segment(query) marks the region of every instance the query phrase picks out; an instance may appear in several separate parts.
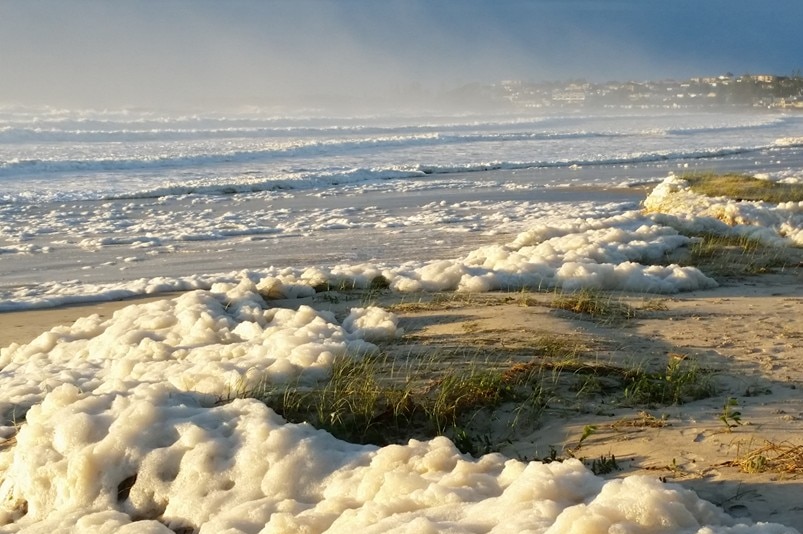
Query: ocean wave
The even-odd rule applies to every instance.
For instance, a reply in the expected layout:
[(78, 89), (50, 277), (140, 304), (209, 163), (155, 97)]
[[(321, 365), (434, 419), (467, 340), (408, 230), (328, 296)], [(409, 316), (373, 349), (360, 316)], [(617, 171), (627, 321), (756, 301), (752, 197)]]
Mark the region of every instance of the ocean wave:
[(271, 191), (294, 190), (304, 190), (319, 187), (353, 184), (375, 181), (412, 178), (422, 176), (426, 173), (416, 169), (390, 168), (356, 168), (339, 171), (306, 172), (262, 179), (249, 179), (245, 181), (232, 181), (225, 183), (192, 183), (170, 184), (132, 193), (122, 193), (104, 197), (104, 200), (150, 198), (190, 195), (225, 195)]
[[(409, 139), (414, 142), (421, 138), (440, 139), (443, 143), (498, 141), (514, 141), (619, 137), (633, 136), (639, 134), (623, 131), (567, 131), (545, 130), (496, 133), (452, 131), (452, 128), (422, 125), (397, 127), (355, 126), (298, 127), (233, 126), (222, 128), (161, 128), (139, 129), (95, 129), (77, 128), (71, 129), (22, 126), (10, 126), (0, 127), (0, 143), (104, 143), (170, 141), (187, 141), (217, 139), (281, 139), (326, 137), (332, 142), (340, 141), (344, 143), (354, 142), (354, 139), (336, 139), (345, 135), (359, 135), (362, 143), (374, 143), (389, 139)], [(485, 125), (478, 130), (489, 129), (489, 125)]]
[(383, 120), (367, 118), (338, 119), (316, 118), (312, 119), (273, 117), (227, 117), (185, 116), (175, 117), (143, 115), (112, 115), (108, 117), (78, 117), (58, 114), (45, 116), (5, 115), (0, 112), (0, 142), (8, 143), (37, 141), (52, 142), (101, 142), (105, 141), (176, 140), (204, 138), (261, 137), (340, 135), (407, 135), (459, 130), (478, 131), (504, 129), (512, 126), (536, 128), (546, 122), (546, 118), (514, 118), (492, 121), (427, 118), (417, 118), (413, 120)]
[(303, 156), (323, 156), (367, 148), (381, 148), (406, 147), (438, 143), (438, 135), (420, 135), (361, 139), (313, 140), (278, 143), (266, 148), (247, 149), (193, 154), (186, 154), (181, 151), (182, 147), (176, 147), (177, 154), (160, 154), (126, 158), (68, 159), (11, 159), (0, 163), (0, 177), (23, 175), (80, 172), (93, 172), (128, 171), (207, 166), (220, 164), (243, 163), (268, 160), (277, 158)]
[(11, 159), (0, 163), (0, 177), (57, 173), (131, 171), (205, 166), (263, 161), (280, 158), (336, 155), (362, 149), (382, 149), (407, 148), (492, 141), (498, 142), (543, 139), (565, 139), (571, 137), (601, 135), (581, 133), (577, 134), (503, 134), (481, 135), (445, 135), (435, 134), (357, 139), (316, 140), (279, 143), (269, 148), (248, 150), (234, 150), (226, 152), (191, 154), (171, 154), (148, 155), (137, 158), (59, 159)]
[(197, 180), (162, 184), (152, 187), (143, 187), (135, 191), (105, 191), (86, 189), (63, 192), (51, 191), (34, 196), (28, 191), (15, 195), (5, 194), (0, 199), (1, 203), (30, 202), (39, 200), (118, 199), (158, 198), (172, 196), (197, 195), (225, 195), (274, 191), (297, 191), (323, 187), (340, 186), (391, 180), (400, 180), (463, 173), (478, 173), (487, 171), (620, 165), (691, 159), (717, 158), (753, 152), (761, 149), (734, 147), (692, 151), (636, 153), (615, 157), (522, 161), (492, 161), (461, 164), (421, 164), (401, 166), (342, 168), (338, 169), (308, 169), (267, 176), (243, 175), (212, 181)]
[[(656, 126), (645, 130), (635, 127), (634, 119), (644, 121), (644, 117), (618, 116), (606, 117), (608, 124), (601, 128), (589, 130), (587, 125), (600, 117), (586, 116), (507, 117), (493, 120), (476, 120), (449, 118), (418, 118), (411, 120), (380, 121), (360, 118), (346, 119), (290, 119), (286, 118), (182, 116), (172, 117), (145, 115), (113, 115), (101, 118), (57, 116), (15, 117), (0, 116), (0, 143), (53, 142), (105, 142), (248, 138), (306, 137), (351, 135), (368, 136), (412, 136), (420, 134), (438, 134), (444, 138), (455, 138), (469, 141), (473, 140), (498, 139), (508, 136), (512, 139), (534, 139), (637, 136), (642, 135), (676, 135), (771, 127), (782, 124), (787, 118), (754, 119), (732, 119), (718, 125), (671, 127)], [(659, 115), (654, 118), (659, 123), (672, 116)], [(514, 133), (496, 133), (501, 131)]]
[(763, 117), (761, 118), (753, 118), (713, 125), (677, 127), (662, 129), (663, 134), (676, 136), (712, 133), (739, 132), (752, 131), (760, 129), (770, 129), (779, 127), (787, 123), (788, 117), (773, 117), (767, 118)]
[(300, 137), (330, 136), (340, 134), (376, 135), (403, 134), (407, 131), (420, 131), (426, 133), (427, 127), (411, 128), (374, 127), (362, 126), (277, 127), (245, 125), (218, 127), (156, 127), (146, 128), (133, 128), (107, 129), (99, 128), (70, 128), (18, 126), (7, 126), (0, 129), (0, 142), (9, 143), (47, 142), (51, 143), (74, 142), (101, 143), (163, 141), (186, 141), (212, 139), (232, 139), (249, 138), (260, 139)]
[(167, 115), (156, 112), (130, 111), (108, 112), (79, 112), (72, 110), (52, 110), (45, 113), (41, 110), (13, 111), (0, 107), (0, 122), (12, 126), (62, 130), (99, 130), (106, 131), (121, 130), (188, 129), (271, 128), (290, 131), (301, 130), (355, 130), (379, 128), (385, 130), (417, 128), (451, 128), (502, 127), (583, 122), (588, 116), (570, 115), (523, 116), (519, 114), (505, 114), (497, 116), (477, 115), (404, 115), (400, 116), (388, 115), (341, 117), (313, 116), (288, 116), (249, 112), (245, 114), (221, 115), (213, 114)]
[[(298, 140), (291, 142), (276, 143), (266, 148), (260, 148), (191, 154), (184, 153), (189, 147), (174, 147), (175, 153), (146, 154), (140, 157), (102, 157), (94, 159), (27, 159), (15, 158), (0, 162), (0, 178), (61, 173), (76, 173), (141, 171), (266, 162), (283, 158), (336, 156), (363, 149), (382, 150), (440, 146), (448, 144), (463, 144), (487, 142), (505, 143), (510, 142), (577, 139), (618, 136), (626, 134), (597, 132), (548, 133), (525, 133), (514, 133), (442, 135), (437, 133), (408, 136), (374, 137), (359, 139)], [(725, 147), (696, 150), (661, 151), (613, 156), (601, 155), (595, 158), (583, 158), (571, 160), (533, 161), (506, 164), (508, 168), (553, 167), (594, 164), (598, 165), (649, 162), (670, 159), (695, 159), (730, 155), (765, 149), (772, 146), (761, 145), (752, 147)], [(461, 171), (468, 170), (485, 170), (501, 168), (496, 164), (479, 163), (460, 166), (438, 165), (427, 165), (423, 170), (428, 174), (438, 173), (441, 168), (457, 168)], [(775, 146), (782, 146), (776, 141)]]
[[(25, 121), (19, 124), (6, 120), (6, 126), (0, 128), (0, 143), (29, 143), (34, 142), (57, 143), (77, 142), (98, 143), (165, 141), (185, 141), (215, 139), (235, 139), (246, 138), (261, 139), (360, 136), (367, 141), (371, 137), (418, 137), (422, 135), (435, 136), (445, 141), (541, 140), (575, 138), (593, 138), (665, 135), (681, 135), (738, 131), (777, 127), (785, 122), (785, 118), (754, 120), (716, 125), (635, 129), (628, 122), (616, 129), (607, 128), (596, 130), (586, 128), (574, 129), (575, 120), (570, 118), (488, 122), (421, 123), (416, 125), (404, 123), (393, 126), (339, 123), (308, 124), (307, 122), (269, 121), (254, 119), (199, 119), (195, 120), (179, 119), (171, 121), (148, 120), (127, 122), (90, 120), (48, 121)], [(513, 128), (512, 132), (497, 132)]]
[(701, 150), (679, 151), (674, 152), (666, 151), (635, 153), (621, 156), (590, 158), (564, 159), (549, 161), (495, 162), (461, 165), (421, 165), (416, 168), (427, 174), (443, 174), (461, 172), (475, 172), (495, 170), (514, 170), (532, 168), (558, 168), (580, 166), (604, 166), (655, 162), (659, 161), (693, 159), (703, 159), (729, 156), (759, 151), (767, 147), (725, 147)]

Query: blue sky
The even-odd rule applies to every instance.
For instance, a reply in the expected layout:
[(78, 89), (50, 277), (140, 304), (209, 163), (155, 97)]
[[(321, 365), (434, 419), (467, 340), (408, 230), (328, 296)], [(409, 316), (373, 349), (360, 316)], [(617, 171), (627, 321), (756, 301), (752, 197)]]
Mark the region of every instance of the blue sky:
[(677, 78), (728, 72), (791, 74), (803, 67), (803, 39), (800, 34), (803, 0), (441, 0), (160, 0), (27, 0), (0, 0), (0, 102), (47, 103), (59, 105), (154, 105), (161, 102), (212, 102), (224, 99), (267, 99), (310, 94), (368, 94), (401, 88), (413, 83), (434, 91), (467, 83), (517, 79), (535, 81), (583, 78), (591, 80)]

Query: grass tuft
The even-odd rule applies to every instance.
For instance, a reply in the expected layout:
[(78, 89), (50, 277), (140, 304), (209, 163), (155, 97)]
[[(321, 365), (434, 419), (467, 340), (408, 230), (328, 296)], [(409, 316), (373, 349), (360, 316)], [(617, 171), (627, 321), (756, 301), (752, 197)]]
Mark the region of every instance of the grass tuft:
[(769, 273), (800, 265), (802, 256), (798, 248), (768, 246), (753, 238), (733, 235), (719, 235), (706, 233), (690, 235), (695, 239), (689, 248), (689, 256), (678, 262), (682, 265), (696, 267), (716, 278), (729, 278)]
[(737, 200), (762, 201), (774, 203), (787, 202), (798, 202), (803, 201), (803, 185), (780, 183), (741, 174), (727, 174), (700, 173), (680, 176), (689, 183), (692, 191), (698, 194), (713, 197), (723, 196)]
[(622, 470), (618, 464), (615, 457), (612, 453), (610, 456), (603, 455), (598, 459), (591, 460), (590, 466), (587, 462), (584, 462), (591, 470), (597, 476), (608, 474), (614, 471)]
[(554, 308), (561, 309), (588, 316), (596, 321), (603, 323), (615, 323), (635, 317), (635, 310), (628, 304), (611, 294), (597, 289), (585, 288), (569, 293), (557, 293), (549, 305)]
[(632, 370), (625, 375), (625, 381), (624, 398), (626, 403), (641, 405), (673, 405), (709, 397), (716, 393), (716, 388), (708, 375), (702, 372), (700, 368), (684, 359), (671, 358), (664, 372), (649, 372), (639, 369)]
[[(481, 454), (499, 449), (521, 428), (536, 428), (541, 414), (553, 403), (558, 410), (572, 399), (564, 394), (575, 390), (575, 398), (597, 396), (612, 404), (631, 405), (677, 404), (711, 395), (715, 391), (707, 375), (686, 361), (673, 359), (663, 372), (648, 372), (627, 367), (583, 362), (577, 354), (559, 360), (534, 353), (530, 360), (501, 362), (469, 362), (463, 354), (441, 352), (426, 358), (411, 358), (401, 364), (386, 354), (377, 354), (354, 360), (344, 357), (336, 359), (330, 380), (315, 386), (291, 385), (255, 388), (249, 391), (235, 389), (231, 396), (258, 398), (290, 422), (307, 422), (346, 441), (382, 445), (407, 442), (410, 438), (429, 439), (438, 435), (449, 436), (464, 453)], [(486, 427), (491, 420), (507, 425), (508, 436), (499, 434), (494, 442)], [(648, 415), (628, 424), (646, 426), (661, 426), (665, 423)]]
[(502, 402), (513, 401), (529, 407), (542, 407), (544, 390), (537, 382), (541, 379), (532, 369), (512, 373), (492, 366), (468, 365), (461, 368), (444, 367), (436, 358), (399, 366), (385, 355), (374, 355), (355, 362), (345, 357), (336, 359), (330, 380), (316, 387), (303, 387), (299, 385), (287, 385), (277, 388), (263, 387), (248, 391), (234, 391), (235, 396), (258, 398), (290, 422), (307, 422), (347, 441), (382, 445), (407, 442), (410, 438), (427, 439), (437, 435), (447, 435), (466, 453), (485, 453), (493, 448), (486, 438), (465, 429), (480, 412), (499, 406)]
[[(464, 452), (476, 455), (506, 449), (520, 437), (536, 430), (544, 414), (587, 410), (589, 406), (651, 406), (678, 404), (714, 394), (711, 378), (683, 355), (670, 354), (665, 369), (649, 371), (626, 363), (600, 362), (600, 350), (608, 350), (607, 345), (578, 334), (555, 334), (534, 330), (513, 339), (501, 337), (498, 331), (482, 328), (483, 323), (460, 316), (464, 330), (453, 338), (440, 336), (415, 338), (407, 348), (394, 344), (370, 355), (336, 357), (329, 379), (312, 384), (304, 377), (297, 383), (274, 385), (267, 383), (257, 387), (235, 387), (220, 403), (236, 398), (256, 398), (293, 423), (306, 422), (345, 441), (383, 446), (445, 434)], [(632, 308), (620, 295), (591, 290), (555, 296), (552, 300), (565, 303), (565, 308), (592, 317), (598, 322), (612, 323), (635, 316), (634, 310), (664, 310), (667, 304), (662, 300), (650, 300)], [(409, 305), (417, 310), (448, 309), (461, 306), (485, 306), (501, 302), (497, 295), (427, 295)], [(657, 427), (665, 423), (652, 417), (644, 417), (629, 424)], [(504, 297), (501, 301), (508, 304), (516, 303), (516, 297)], [(545, 306), (551, 295), (545, 293), (543, 302), (531, 304)]]
[(760, 473), (767, 472), (796, 474), (803, 473), (803, 445), (794, 445), (786, 442), (778, 443), (767, 441), (763, 446), (750, 450), (733, 462), (729, 462), (729, 465), (735, 465), (746, 473)]

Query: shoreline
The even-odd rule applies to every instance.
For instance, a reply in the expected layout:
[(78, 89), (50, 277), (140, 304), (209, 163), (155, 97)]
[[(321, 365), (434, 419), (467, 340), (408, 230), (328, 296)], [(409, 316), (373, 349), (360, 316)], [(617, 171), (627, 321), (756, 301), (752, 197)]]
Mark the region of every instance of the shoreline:
[[(368, 263), (394, 266), (415, 258), (424, 261), (443, 259), (472, 250), (479, 244), (497, 243), (504, 232), (512, 238), (535, 217), (548, 213), (552, 205), (559, 202), (635, 203), (645, 199), (649, 188), (643, 185), (630, 187), (568, 186), (508, 190), (486, 185), (475, 191), (439, 185), (407, 190), (387, 189), (384, 183), (380, 190), (316, 196), (299, 193), (297, 197), (276, 199), (252, 198), (245, 194), (219, 202), (215, 197), (201, 198), (203, 211), (188, 198), (170, 200), (166, 205), (149, 201), (128, 211), (128, 201), (115, 201), (111, 212), (123, 212), (137, 225), (153, 217), (152, 210), (173, 221), (176, 211), (186, 215), (199, 230), (187, 229), (171, 222), (148, 238), (121, 230), (121, 238), (64, 234), (58, 246), (51, 243), (51, 233), (28, 242), (32, 252), (3, 254), (5, 271), (0, 289), (0, 310), (58, 307), (64, 302), (112, 300), (127, 294), (149, 294), (209, 286), (214, 277), (242, 270), (260, 271), (271, 268), (301, 268)], [(215, 235), (214, 226), (227, 226), (226, 213), (236, 209), (251, 232)], [(499, 183), (514, 178), (526, 184), (532, 172), (490, 171)], [(259, 214), (273, 210), (285, 214), (265, 223)], [(59, 210), (56, 205), (43, 208), (42, 219)], [(361, 234), (361, 246), (355, 246), (352, 234), (358, 228)], [(89, 210), (85, 203), (75, 202), (71, 210)], [(456, 173), (449, 178), (457, 180), (473, 176)], [(510, 221), (500, 225), (498, 214), (502, 213)], [(192, 238), (177, 235), (186, 230)], [(430, 237), (422, 241), (422, 231)]]

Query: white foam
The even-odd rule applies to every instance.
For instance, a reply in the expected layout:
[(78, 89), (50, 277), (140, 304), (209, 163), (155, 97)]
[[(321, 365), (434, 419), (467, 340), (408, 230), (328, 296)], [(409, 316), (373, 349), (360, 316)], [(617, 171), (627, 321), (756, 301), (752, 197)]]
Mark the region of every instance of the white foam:
[(538, 226), (522, 233), (509, 245), (492, 245), (475, 250), (462, 259), (431, 262), (420, 267), (395, 271), (391, 277), (393, 287), (401, 291), (440, 290), (481, 291), (563, 287), (568, 289), (590, 287), (602, 289), (665, 293), (715, 287), (715, 282), (693, 267), (651, 265), (675, 250), (688, 244), (690, 240), (672, 228), (658, 225), (635, 210), (611, 218), (582, 220), (559, 226)]
[[(267, 278), (276, 279), (275, 298), (289, 298), (309, 294), (309, 288), (325, 283), (337, 287), (344, 284), (364, 288), (378, 275), (389, 279), (392, 289), (403, 292), (455, 290), (473, 292), (529, 288), (580, 287), (665, 293), (715, 287), (715, 282), (693, 267), (657, 266), (668, 254), (689, 244), (689, 239), (668, 226), (660, 225), (661, 217), (648, 217), (635, 210), (623, 211), (624, 205), (558, 205), (548, 208), (537, 206), (504, 206), (504, 218), (495, 210), (486, 218), (484, 212), (494, 208), (495, 204), (432, 206), (422, 214), (407, 219), (395, 218), (392, 226), (412, 226), (420, 224), (441, 225), (455, 224), (458, 231), (468, 231), (475, 225), (517, 228), (536, 218), (546, 222), (532, 225), (509, 243), (481, 246), (459, 258), (428, 261), (413, 261), (398, 265), (360, 263), (302, 269), (272, 269), (252, 270), (247, 276), (257, 282)], [(232, 281), (243, 275), (238, 270), (227, 273), (141, 279), (105, 284), (94, 284), (78, 280), (59, 282), (51, 281), (1, 292), (0, 310), (53, 306), (83, 301), (104, 300), (170, 291), (208, 288), (216, 281)], [(95, 250), (127, 243), (135, 250), (149, 250), (152, 256), (169, 252), (177, 239), (188, 239), (196, 220), (189, 217), (181, 221), (165, 222), (162, 235), (139, 239), (115, 238), (86, 238), (77, 243), (82, 249)], [(332, 210), (333, 219), (317, 222), (318, 228), (330, 226), (342, 216), (346, 228), (370, 227), (374, 220), (387, 220), (382, 212)], [(117, 257), (113, 264), (139, 263), (145, 260), (143, 255)], [(305, 225), (324, 216), (316, 211), (305, 221), (297, 221), (296, 225)], [(199, 216), (197, 223), (199, 230), (204, 224)]]
[(796, 245), (803, 245), (803, 202), (786, 202), (777, 204), (736, 200), (724, 197), (710, 197), (694, 193), (688, 182), (679, 177), (669, 176), (651, 192), (644, 203), (646, 210), (660, 214), (656, 219), (691, 232), (711, 232), (717, 234), (730, 234), (751, 237), (769, 245), (781, 246)]

